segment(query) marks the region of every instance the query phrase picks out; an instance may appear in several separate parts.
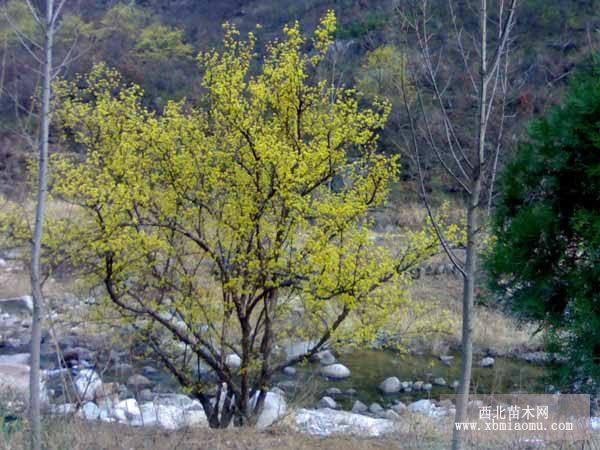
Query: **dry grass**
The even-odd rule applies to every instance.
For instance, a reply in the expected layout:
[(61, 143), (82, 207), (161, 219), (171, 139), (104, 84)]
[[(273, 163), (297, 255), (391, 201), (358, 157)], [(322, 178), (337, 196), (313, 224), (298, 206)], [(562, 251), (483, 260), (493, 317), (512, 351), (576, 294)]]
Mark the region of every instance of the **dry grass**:
[[(340, 436), (318, 437), (300, 433), (284, 425), (277, 426), (263, 431), (248, 428), (220, 430), (200, 428), (177, 431), (168, 431), (155, 428), (139, 428), (95, 422), (85, 422), (77, 420), (64, 420), (47, 423), (43, 437), (43, 449), (48, 450), (393, 450), (440, 450), (449, 448), (451, 436), (451, 419), (436, 421), (422, 417), (410, 416), (404, 432), (379, 438), (363, 438), (352, 436)], [(8, 436), (0, 432), (0, 450), (20, 450), (27, 447), (27, 431), (19, 431)], [(595, 431), (587, 444), (549, 443), (539, 448), (569, 450), (573, 449), (600, 450), (600, 435)], [(482, 449), (497, 450), (509, 448), (516, 450), (534, 448), (529, 444), (515, 445), (492, 444), (479, 442), (466, 447), (470, 449)]]
[[(194, 429), (175, 432), (149, 428), (137, 428), (110, 424), (85, 422), (74, 420), (67, 422), (56, 422), (47, 427), (44, 436), (44, 449), (49, 450), (206, 450), (335, 450), (343, 449), (350, 450), (380, 450), (444, 448), (441, 443), (428, 442), (413, 432), (409, 435), (405, 434), (380, 438), (364, 438), (345, 436), (322, 438), (299, 433), (285, 426), (274, 427), (264, 431), (249, 429), (230, 429), (226, 430)], [(27, 447), (27, 432), (17, 432), (10, 438), (0, 435), (0, 450), (20, 450)]]
[[(483, 306), (476, 306), (474, 313), (474, 343), (477, 348), (485, 350), (489, 349), (500, 354), (516, 351), (533, 350), (538, 349), (542, 344), (540, 336), (532, 337), (535, 327), (531, 324), (521, 324), (514, 318), (498, 310)], [(439, 308), (433, 311), (434, 316), (432, 320), (450, 320), (454, 325), (450, 334), (445, 336), (439, 336), (431, 340), (431, 349), (435, 353), (442, 353), (447, 350), (447, 346), (459, 347), (461, 339), (461, 330), (460, 325), (462, 310), (462, 280), (451, 275), (441, 275), (439, 276), (428, 276), (416, 281), (411, 288), (411, 294), (415, 299), (437, 303)]]

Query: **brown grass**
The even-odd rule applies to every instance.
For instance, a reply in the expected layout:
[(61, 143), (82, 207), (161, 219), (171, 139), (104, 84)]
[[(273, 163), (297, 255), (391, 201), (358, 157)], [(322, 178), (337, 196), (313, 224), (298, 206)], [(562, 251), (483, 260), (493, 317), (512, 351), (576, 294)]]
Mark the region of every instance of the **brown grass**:
[[(337, 450), (380, 450), (442, 448), (438, 445), (432, 447), (415, 434), (394, 436), (382, 438), (364, 438), (349, 436), (329, 437), (325, 438), (299, 433), (285, 426), (274, 427), (264, 431), (249, 429), (229, 429), (225, 430), (195, 429), (174, 432), (150, 428), (138, 428), (101, 423), (93, 423), (74, 420), (67, 422), (56, 422), (47, 427), (44, 436), (44, 449), (49, 450), (205, 450)], [(27, 448), (27, 432), (18, 432), (8, 439), (0, 434), (0, 450), (14, 450)]]

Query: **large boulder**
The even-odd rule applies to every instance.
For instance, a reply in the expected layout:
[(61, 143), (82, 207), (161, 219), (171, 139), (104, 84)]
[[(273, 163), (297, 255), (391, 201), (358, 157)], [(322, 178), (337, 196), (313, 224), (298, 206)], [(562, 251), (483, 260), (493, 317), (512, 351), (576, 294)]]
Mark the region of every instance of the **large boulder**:
[(33, 308), (33, 301), (32, 296), (26, 295), (21, 297), (5, 299), (0, 299), (0, 312), (11, 314), (24, 315), (28, 315), (32, 312)]
[(135, 399), (129, 399), (122, 401), (111, 407), (103, 408), (100, 413), (100, 419), (106, 422), (117, 422), (133, 426), (158, 427), (170, 430), (177, 430), (186, 427), (207, 426), (207, 418), (202, 408), (198, 406), (200, 404), (185, 396), (174, 395), (171, 397), (165, 397), (152, 402), (147, 402), (140, 405)]
[(207, 419), (203, 410), (186, 410), (174, 405), (169, 405), (153, 402), (140, 405), (140, 415), (132, 420), (130, 425), (141, 426), (146, 426), (153, 427), (155, 426), (169, 430), (176, 430), (187, 427), (207, 426)]
[[(284, 396), (277, 392), (271, 392), (267, 392), (264, 403), (263, 409), (258, 418), (256, 426), (261, 429), (269, 426), (283, 418), (287, 411), (287, 405)], [(252, 400), (253, 407), (258, 397), (255, 395)]]
[(385, 394), (394, 394), (399, 392), (402, 388), (402, 384), (400, 380), (396, 377), (389, 377), (382, 382), (378, 387), (379, 390)]
[(102, 387), (102, 381), (99, 375), (94, 370), (88, 369), (84, 369), (79, 372), (75, 378), (74, 382), (76, 390), (81, 399), (90, 401), (94, 399), (96, 391), (100, 390)]
[(321, 375), (331, 379), (339, 380), (347, 378), (351, 375), (351, 371), (345, 366), (341, 364), (337, 363), (337, 364), (328, 365), (321, 368), (320, 371)]
[[(0, 392), (6, 395), (13, 396), (24, 402), (27, 402), (29, 398), (29, 380), (30, 366), (23, 364), (0, 364)], [(40, 394), (42, 403), (45, 404), (48, 402), (48, 398), (44, 380), (40, 380)]]
[(391, 433), (397, 429), (395, 424), (391, 420), (373, 418), (360, 414), (355, 414), (350, 412), (327, 409), (311, 410), (305, 409), (301, 409), (297, 411), (295, 418), (295, 425), (298, 430), (315, 435), (323, 436), (327, 436), (335, 434), (346, 434), (355, 435), (363, 437), (376, 437)]

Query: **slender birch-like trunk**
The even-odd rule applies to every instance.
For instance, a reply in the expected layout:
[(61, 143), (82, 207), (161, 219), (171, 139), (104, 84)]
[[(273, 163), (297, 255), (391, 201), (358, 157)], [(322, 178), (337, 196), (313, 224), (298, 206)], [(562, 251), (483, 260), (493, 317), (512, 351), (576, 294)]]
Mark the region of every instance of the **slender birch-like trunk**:
[(31, 450), (41, 450), (41, 415), (40, 386), (41, 378), (40, 363), (42, 328), (44, 309), (44, 304), (41, 286), (41, 252), (46, 205), (47, 185), (49, 134), (51, 115), (50, 103), (51, 99), (52, 59), (54, 31), (54, 0), (46, 0), (46, 16), (44, 30), (45, 34), (44, 40), (42, 103), (38, 163), (38, 181), (35, 225), (32, 246), (31, 269), (31, 282), (33, 305), (31, 336), (31, 356), (29, 414), (31, 429)]

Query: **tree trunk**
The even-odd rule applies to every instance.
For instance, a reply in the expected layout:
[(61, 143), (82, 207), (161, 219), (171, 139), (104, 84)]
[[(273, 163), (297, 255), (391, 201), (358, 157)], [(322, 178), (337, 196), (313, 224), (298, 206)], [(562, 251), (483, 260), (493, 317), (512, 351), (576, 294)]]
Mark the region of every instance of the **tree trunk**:
[(41, 450), (40, 375), (40, 362), (42, 327), (43, 311), (43, 299), (41, 287), (41, 250), (45, 212), (47, 188), (47, 172), (49, 137), (51, 85), (52, 70), (53, 28), (53, 0), (47, 0), (46, 6), (45, 38), (44, 47), (42, 108), (41, 117), (37, 199), (35, 224), (32, 247), (31, 270), (31, 283), (33, 302), (31, 337), (31, 364), (29, 386), (30, 390), (29, 407), (29, 415), (31, 427), (30, 445), (32, 450)]
[[(460, 381), (456, 404), (456, 408), (455, 423), (464, 423), (467, 415), (472, 367), (473, 347), (473, 311), (475, 290), (477, 249), (476, 245), (477, 217), (477, 202), (473, 198), (468, 207), (467, 220), (467, 241), (465, 271), (465, 275), (463, 278), (463, 301), (462, 324), (462, 355)], [(457, 450), (462, 449), (464, 444), (461, 433), (455, 426), (453, 432), (452, 449)]]
[(462, 433), (457, 429), (456, 424), (465, 422), (468, 407), (473, 353), (473, 311), (477, 265), (478, 213), (482, 181), (482, 170), (485, 164), (485, 150), (488, 115), (488, 83), (487, 38), (487, 0), (481, 0), (480, 13), (481, 41), (479, 87), (479, 101), (477, 127), (477, 162), (473, 169), (471, 192), (469, 199), (467, 214), (467, 242), (463, 294), (462, 359), (460, 381), (456, 406), (455, 425), (453, 431), (452, 449), (457, 450), (464, 448)]

